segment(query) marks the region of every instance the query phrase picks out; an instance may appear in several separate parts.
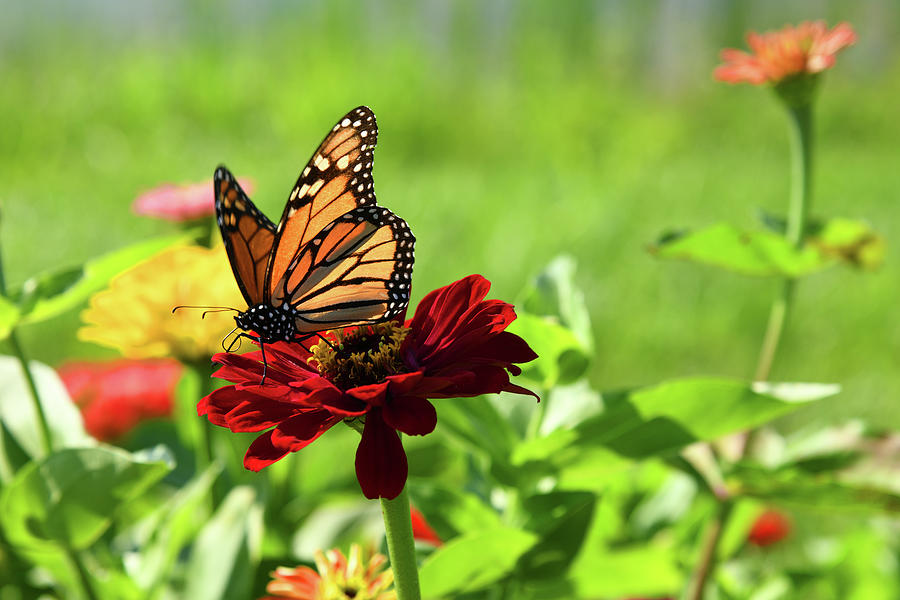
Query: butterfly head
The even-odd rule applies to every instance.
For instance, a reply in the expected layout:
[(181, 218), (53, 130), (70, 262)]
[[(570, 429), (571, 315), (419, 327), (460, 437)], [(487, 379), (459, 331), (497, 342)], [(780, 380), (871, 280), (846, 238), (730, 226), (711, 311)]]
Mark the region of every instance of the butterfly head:
[(297, 333), (294, 317), (291, 307), (277, 308), (269, 304), (259, 304), (250, 307), (234, 317), (238, 327), (245, 331), (252, 331), (256, 333), (260, 342), (266, 344), (281, 341), (290, 341), (294, 339)]

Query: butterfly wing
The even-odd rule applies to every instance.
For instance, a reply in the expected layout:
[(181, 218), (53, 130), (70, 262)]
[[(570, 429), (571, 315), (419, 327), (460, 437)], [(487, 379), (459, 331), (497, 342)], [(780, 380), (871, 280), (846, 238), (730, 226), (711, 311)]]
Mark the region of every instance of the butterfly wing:
[(262, 303), (265, 297), (265, 275), (276, 233), (276, 226), (263, 214), (258, 210), (241, 188), (234, 177), (223, 165), (216, 169), (214, 176), (215, 204), (217, 220), (232, 269), (239, 287), (248, 305), (253, 306)]
[(357, 208), (339, 217), (324, 227), (297, 254), (272, 296), (273, 305), (286, 300), (298, 314), (295, 322), (298, 332), (306, 333), (381, 321), (392, 318), (402, 313), (408, 306), (415, 239), (406, 223), (387, 209), (375, 205)]
[(302, 252), (328, 225), (359, 207), (375, 205), (372, 178), (373, 151), (377, 141), (377, 127), (374, 115), (369, 108), (362, 106), (352, 110), (339, 120), (317, 149), (294, 186), (277, 229), (272, 257), (267, 271), (265, 287), (274, 305), (283, 297), (287, 282)]

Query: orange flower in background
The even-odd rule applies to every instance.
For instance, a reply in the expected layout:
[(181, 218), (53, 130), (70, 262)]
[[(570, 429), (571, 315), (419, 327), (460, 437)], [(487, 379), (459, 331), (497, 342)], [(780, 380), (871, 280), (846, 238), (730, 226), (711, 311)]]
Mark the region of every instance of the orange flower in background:
[(752, 53), (730, 48), (721, 51), (721, 57), (725, 64), (715, 68), (714, 76), (717, 80), (733, 83), (745, 82), (757, 85), (768, 83), (776, 84), (792, 76), (817, 74), (833, 66), (837, 52), (857, 41), (857, 37), (852, 27), (846, 23), (841, 23), (829, 30), (823, 20), (803, 22), (796, 27), (788, 25), (778, 31), (761, 34), (750, 32), (746, 39)]
[(383, 569), (387, 562), (386, 556), (375, 552), (368, 561), (365, 560), (360, 546), (352, 543), (348, 559), (340, 550), (334, 549), (325, 552), (317, 551), (315, 555), (316, 570), (303, 566), (294, 568), (278, 567), (272, 575), (273, 579), (267, 586), (266, 590), (270, 595), (261, 600), (280, 600), (284, 599), (303, 600), (396, 600), (396, 592), (389, 590), (393, 582), (393, 574), (388, 570)]
[[(137, 215), (153, 217), (176, 222), (181, 222), (202, 219), (213, 215), (215, 211), (214, 206), (214, 192), (211, 182), (203, 182), (192, 184), (179, 185), (171, 184), (164, 184), (142, 194), (134, 201), (133, 210)], [(253, 182), (242, 178), (237, 180), (246, 193), (251, 194), (254, 188)]]
[(413, 536), (415, 540), (424, 542), (436, 547), (441, 546), (443, 542), (433, 528), (429, 525), (424, 516), (419, 510), (411, 506), (410, 508)]
[(782, 540), (790, 534), (791, 528), (791, 524), (787, 517), (779, 511), (772, 509), (766, 509), (757, 518), (754, 522), (748, 535), (748, 539), (749, 543), (761, 547), (769, 546)]
[(182, 371), (181, 365), (173, 359), (156, 360), (120, 360), (105, 362), (70, 362), (63, 365), (57, 370), (71, 397), (82, 413), (86, 430), (95, 438), (102, 441), (114, 441), (121, 438), (142, 422), (149, 419), (170, 417), (172, 411), (175, 388)]
[(138, 264), (114, 278), (107, 289), (96, 294), (82, 315), (85, 326), (77, 332), (80, 339), (115, 348), (128, 358), (174, 357), (184, 361), (206, 361), (221, 348), (223, 337), (234, 328), (233, 312), (212, 312), (202, 318), (198, 310), (180, 310), (173, 314), (172, 309), (179, 305), (211, 305), (237, 307), (245, 304), (236, 285), (223, 246), (209, 248), (186, 245), (176, 245)]

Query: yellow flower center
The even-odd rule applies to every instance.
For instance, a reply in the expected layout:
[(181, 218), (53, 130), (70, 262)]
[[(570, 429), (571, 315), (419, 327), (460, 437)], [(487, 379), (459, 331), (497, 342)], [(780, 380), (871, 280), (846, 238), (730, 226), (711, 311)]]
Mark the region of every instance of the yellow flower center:
[(340, 388), (345, 389), (380, 382), (387, 376), (403, 372), (404, 366), (399, 353), (400, 347), (410, 329), (389, 321), (354, 329), (345, 334), (345, 330), (332, 331), (336, 339), (332, 342), (321, 341), (311, 348), (312, 356), (309, 360), (311, 364), (315, 363), (318, 372)]

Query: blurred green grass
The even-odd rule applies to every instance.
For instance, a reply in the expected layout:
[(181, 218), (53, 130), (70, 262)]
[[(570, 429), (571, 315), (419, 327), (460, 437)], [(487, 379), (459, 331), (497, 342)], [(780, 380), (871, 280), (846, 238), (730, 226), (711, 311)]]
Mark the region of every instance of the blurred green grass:
[[(328, 127), (346, 110), (363, 102), (375, 109), (381, 131), (375, 169), (377, 200), (408, 220), (417, 237), (413, 303), (431, 289), (470, 273), (480, 272), (494, 282), (493, 296), (509, 299), (558, 252), (577, 257), (599, 348), (590, 378), (605, 389), (698, 373), (749, 377), (776, 285), (687, 264), (658, 262), (644, 249), (665, 229), (706, 225), (721, 220), (754, 228), (757, 209), (783, 213), (788, 184), (786, 127), (780, 109), (765, 90), (719, 84), (710, 79), (719, 46), (741, 46), (744, 28), (768, 28), (808, 16), (853, 20), (861, 39), (825, 77), (818, 109), (814, 214), (867, 218), (888, 240), (886, 266), (871, 275), (836, 269), (804, 281), (773, 375), (775, 379), (840, 382), (846, 391), (823, 410), (800, 412), (791, 425), (861, 416), (880, 426), (900, 427), (899, 329), (892, 318), (900, 291), (897, 266), (899, 231), (895, 206), (900, 183), (900, 127), (892, 101), (900, 94), (897, 9), (882, 5), (883, 18), (857, 6), (833, 1), (823, 13), (803, 13), (821, 2), (753, 10), (740, 3), (707, 11), (703, 27), (664, 20), (666, 5), (572, 3), (563, 11), (538, 3), (514, 5), (379, 3), (364, 9), (353, 3), (278, 5), (255, 17), (241, 4), (199, 3), (126, 27), (63, 11), (50, 19), (23, 7), (1, 46), (0, 194), (4, 259), (8, 282), (17, 283), (39, 270), (72, 263), (172, 229), (168, 224), (135, 217), (129, 209), (134, 196), (163, 182), (208, 180), (218, 162), (258, 182), (254, 199), (269, 216), (277, 216), (297, 174)], [(101, 356), (105, 351), (76, 341), (77, 313), (22, 331), (32, 357), (54, 364), (74, 356)], [(658, 37), (673, 28), (676, 45)], [(692, 42), (678, 53), (681, 38)]]

